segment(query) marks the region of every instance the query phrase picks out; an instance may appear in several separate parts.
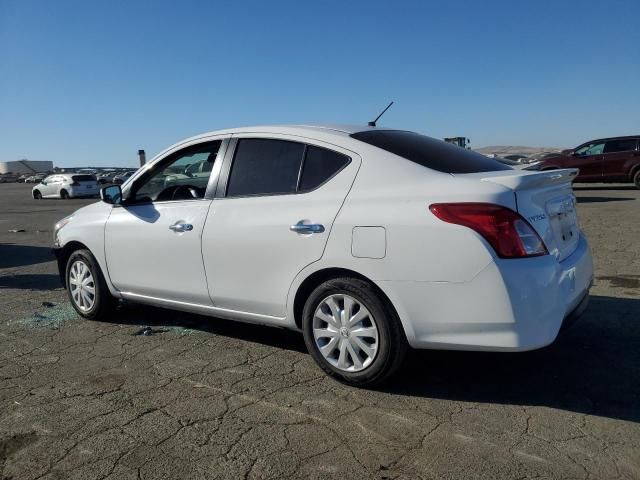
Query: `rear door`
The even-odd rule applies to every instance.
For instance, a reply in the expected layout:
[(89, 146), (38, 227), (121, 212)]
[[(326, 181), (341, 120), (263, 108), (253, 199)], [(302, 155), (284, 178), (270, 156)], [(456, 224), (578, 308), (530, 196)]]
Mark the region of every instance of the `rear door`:
[(613, 182), (618, 181), (624, 181), (628, 180), (629, 174), (627, 165), (637, 153), (637, 139), (633, 138), (626, 138), (624, 139), (616, 139), (606, 141), (604, 150), (603, 171), (603, 181)]
[(563, 166), (571, 168), (578, 168), (580, 171), (576, 181), (593, 182), (597, 182), (602, 181), (604, 152), (605, 141), (595, 141), (583, 145), (577, 148), (572, 155), (568, 156)]
[(300, 138), (275, 135), (236, 135), (232, 141), (233, 153), (228, 156), (224, 169), (230, 173), (222, 176), (217, 195), (209, 212), (203, 235), (203, 256), (210, 294), (216, 307), (231, 310), (275, 317), (285, 317), (288, 290), (295, 276), (306, 266), (321, 258), (335, 218), (354, 180), (360, 164), (360, 158), (352, 152), (312, 140), (302, 142)]

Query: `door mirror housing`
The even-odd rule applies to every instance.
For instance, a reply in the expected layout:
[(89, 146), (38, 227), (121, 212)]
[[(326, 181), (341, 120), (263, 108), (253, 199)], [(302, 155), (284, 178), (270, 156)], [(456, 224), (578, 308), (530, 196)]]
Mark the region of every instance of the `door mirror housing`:
[(120, 185), (111, 185), (100, 189), (100, 196), (102, 201), (109, 204), (114, 204), (114, 205), (122, 203), (122, 191)]

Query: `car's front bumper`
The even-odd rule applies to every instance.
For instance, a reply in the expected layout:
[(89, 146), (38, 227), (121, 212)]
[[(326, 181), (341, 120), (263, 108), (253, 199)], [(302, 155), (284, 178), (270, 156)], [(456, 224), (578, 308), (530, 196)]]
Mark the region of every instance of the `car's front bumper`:
[(581, 235), (577, 248), (570, 256), (560, 262), (552, 255), (523, 259), (498, 259), (487, 266), (473, 280), (466, 282), (404, 282), (386, 281), (376, 282), (394, 303), (402, 320), (409, 343), (415, 348), (431, 348), (465, 350), (510, 351), (525, 351), (543, 347), (553, 342), (566, 318), (570, 319), (580, 314), (585, 309), (593, 276), (593, 268), (591, 254), (585, 237)]

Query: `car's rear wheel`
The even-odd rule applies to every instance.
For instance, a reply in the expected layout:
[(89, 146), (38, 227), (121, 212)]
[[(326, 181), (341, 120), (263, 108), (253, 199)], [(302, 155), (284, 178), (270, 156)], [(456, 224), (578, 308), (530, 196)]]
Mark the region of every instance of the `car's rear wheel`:
[(65, 273), (66, 283), (68, 294), (73, 307), (82, 317), (93, 320), (99, 320), (111, 313), (116, 304), (116, 299), (110, 294), (103, 275), (97, 262), (89, 250), (81, 249), (73, 252), (68, 259)]
[(640, 189), (640, 168), (638, 168), (633, 177), (633, 181), (636, 187)]
[(369, 386), (382, 382), (395, 372), (401, 364), (407, 349), (407, 342), (396, 314), (370, 283), (359, 279), (346, 277), (329, 280), (318, 286), (308, 298), (303, 311), (303, 331), (305, 342), (310, 353), (316, 362), (326, 373), (345, 383), (358, 386)]
[(61, 189), (60, 194), (61, 199), (68, 199), (70, 198), (68, 192), (66, 190), (62, 190)]
[(33, 193), (33, 198), (37, 200), (38, 200), (42, 199), (42, 195), (40, 191), (36, 190)]

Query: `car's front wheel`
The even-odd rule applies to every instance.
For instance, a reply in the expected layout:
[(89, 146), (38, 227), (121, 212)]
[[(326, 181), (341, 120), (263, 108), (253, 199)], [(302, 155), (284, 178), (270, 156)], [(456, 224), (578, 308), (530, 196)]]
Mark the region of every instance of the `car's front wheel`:
[(97, 262), (89, 250), (81, 249), (73, 252), (68, 259), (66, 269), (66, 284), (69, 297), (74, 308), (82, 317), (93, 320), (99, 320), (106, 317), (112, 311), (116, 304), (116, 299), (110, 294), (103, 275)]
[(42, 195), (40, 191), (36, 190), (33, 193), (33, 198), (37, 200), (38, 200), (42, 199)]
[(640, 168), (638, 168), (633, 177), (633, 181), (636, 187), (640, 189)]
[(303, 311), (303, 332), (306, 345), (313, 358), (324, 371), (333, 377), (345, 383), (358, 386), (370, 386), (381, 382), (388, 378), (401, 364), (407, 349), (407, 343), (400, 323), (396, 315), (370, 283), (359, 279), (346, 277), (328, 280), (317, 287), (308, 298)]

